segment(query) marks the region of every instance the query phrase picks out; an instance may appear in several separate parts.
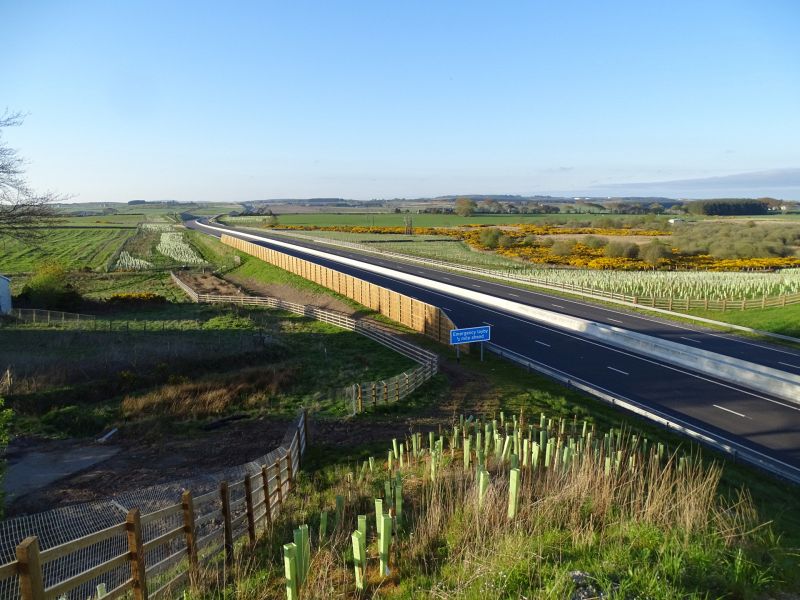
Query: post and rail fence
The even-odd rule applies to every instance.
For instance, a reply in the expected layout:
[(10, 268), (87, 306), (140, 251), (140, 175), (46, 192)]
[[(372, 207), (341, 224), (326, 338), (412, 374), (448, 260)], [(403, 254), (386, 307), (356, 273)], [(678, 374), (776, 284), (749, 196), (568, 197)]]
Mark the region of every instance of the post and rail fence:
[(351, 414), (363, 412), (365, 408), (400, 400), (414, 392), (438, 372), (438, 354), (424, 349), (404, 339), (389, 327), (367, 319), (355, 319), (343, 313), (295, 303), (272, 297), (250, 296), (242, 295), (228, 296), (199, 293), (179, 278), (175, 273), (171, 273), (172, 280), (195, 302), (206, 303), (220, 303), (259, 306), (288, 311), (356, 332), (416, 362), (417, 366), (389, 379), (349, 385), (342, 391)]
[[(146, 512), (139, 506), (125, 507), (118, 496), (103, 505), (114, 517), (100, 516), (96, 504), (75, 505), (0, 523), (0, 558), (7, 562), (0, 567), (0, 597), (6, 600), (71, 600), (132, 598), (136, 600), (155, 600), (171, 597), (196, 580), (202, 569), (218, 561), (232, 565), (236, 542), (244, 538), (251, 543), (277, 513), (292, 488), (308, 442), (307, 416), (304, 410), (288, 429), (281, 445), (261, 459), (236, 468), (225, 477), (203, 482), (200, 490), (155, 488), (143, 503), (148, 507)], [(91, 533), (76, 537), (68, 526), (69, 518), (91, 523)]]

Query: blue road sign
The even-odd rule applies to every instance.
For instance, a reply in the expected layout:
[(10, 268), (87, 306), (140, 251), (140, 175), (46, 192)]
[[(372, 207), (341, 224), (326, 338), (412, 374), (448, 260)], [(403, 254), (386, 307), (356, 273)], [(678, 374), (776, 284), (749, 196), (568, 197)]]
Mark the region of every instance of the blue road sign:
[(450, 344), (455, 345), (476, 342), (490, 341), (491, 337), (491, 327), (487, 325), (488, 326), (483, 326), (450, 330)]

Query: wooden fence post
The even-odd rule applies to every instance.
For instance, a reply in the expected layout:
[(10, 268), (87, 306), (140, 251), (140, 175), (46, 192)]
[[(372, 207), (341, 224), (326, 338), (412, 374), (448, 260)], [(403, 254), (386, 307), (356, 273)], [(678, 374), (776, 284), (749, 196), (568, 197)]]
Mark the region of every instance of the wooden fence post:
[(253, 501), (251, 477), (248, 473), (244, 479), (245, 500), (248, 530), (249, 543), (254, 544), (256, 540), (256, 534), (254, 513), (253, 506)]
[(357, 401), (358, 413), (363, 413), (363, 399), (362, 388), (361, 384), (353, 384), (358, 387), (357, 388)]
[(32, 536), (24, 539), (16, 548), (16, 557), (18, 562), (19, 582), (20, 593), (22, 600), (45, 600), (43, 575), (41, 568), (39, 545), (37, 537)]
[(196, 582), (198, 574), (198, 556), (196, 542), (195, 520), (193, 502), (192, 496), (190, 490), (185, 490), (182, 495), (182, 506), (184, 526), (184, 531), (189, 562), (189, 572), (190, 582), (193, 586)]
[(233, 561), (233, 542), (231, 522), (230, 501), (230, 495), (227, 481), (222, 481), (220, 485), (221, 510), (222, 514), (224, 531), (224, 539), (225, 561), (228, 566), (232, 565)]
[(271, 522), (272, 518), (271, 496), (269, 489), (269, 472), (268, 467), (264, 465), (261, 470), (263, 485), (263, 489), (265, 505), (265, 513), (264, 518), (266, 522)]
[(278, 506), (282, 505), (283, 501), (282, 480), (282, 468), (281, 464), (283, 459), (277, 459), (274, 465), (276, 472), (276, 479), (278, 499)]
[(293, 473), (293, 460), (291, 444), (290, 445), (286, 455), (287, 469), (287, 493), (291, 492), (292, 487)]
[(126, 521), (126, 525), (128, 544), (130, 554), (131, 576), (131, 582), (134, 600), (147, 600), (148, 596), (142, 535), (141, 531), (140, 512), (138, 508), (134, 508), (127, 514)]
[[(305, 447), (307, 448), (310, 440), (308, 430), (308, 417), (307, 410), (305, 407), (302, 412), (303, 414), (303, 431), (304, 435), (303, 436)], [(302, 451), (300, 454), (302, 459)]]

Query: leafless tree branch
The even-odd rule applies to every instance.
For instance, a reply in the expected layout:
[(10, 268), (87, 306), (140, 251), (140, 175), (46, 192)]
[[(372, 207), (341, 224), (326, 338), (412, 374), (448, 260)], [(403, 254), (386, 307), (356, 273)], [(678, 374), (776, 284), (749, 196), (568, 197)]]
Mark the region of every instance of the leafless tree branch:
[(20, 112), (11, 113), (7, 112), (0, 117), (0, 239), (5, 237), (23, 241), (32, 241), (41, 236), (41, 227), (58, 220), (52, 204), (67, 198), (51, 193), (37, 194), (28, 185), (24, 176), (24, 159), (2, 139), (2, 128), (21, 125), (25, 116)]

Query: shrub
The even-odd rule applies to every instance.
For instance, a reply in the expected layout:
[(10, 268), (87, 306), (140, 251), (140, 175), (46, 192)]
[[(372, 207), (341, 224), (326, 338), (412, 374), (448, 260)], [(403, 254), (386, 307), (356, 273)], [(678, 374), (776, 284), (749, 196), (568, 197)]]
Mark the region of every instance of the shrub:
[(636, 243), (611, 242), (605, 247), (604, 256), (611, 258), (637, 258), (639, 255), (639, 247)]
[(591, 235), (584, 237), (582, 243), (588, 247), (594, 249), (598, 249), (603, 247), (608, 244), (608, 239)]
[(501, 234), (500, 230), (496, 228), (488, 228), (480, 231), (479, 236), (479, 241), (482, 246), (488, 249), (492, 249), (497, 248)]
[(82, 300), (80, 295), (67, 281), (68, 272), (63, 265), (55, 263), (40, 266), (34, 274), (25, 285), (20, 295), (20, 299), (34, 307), (53, 310), (75, 310), (80, 304)]
[(554, 242), (551, 248), (551, 253), (558, 256), (569, 256), (574, 250), (576, 244), (574, 240), (561, 240)]
[(507, 235), (501, 235), (498, 240), (498, 246), (502, 248), (509, 248), (513, 246), (516, 241), (514, 237)]
[(51, 434), (72, 437), (96, 435), (106, 426), (108, 419), (103, 410), (82, 406), (70, 405), (53, 409), (44, 415), (41, 419), (42, 424), (46, 431)]
[(671, 248), (666, 244), (657, 239), (647, 244), (646, 244), (639, 249), (639, 257), (648, 263), (653, 265), (658, 264), (660, 260), (671, 258), (673, 254)]

